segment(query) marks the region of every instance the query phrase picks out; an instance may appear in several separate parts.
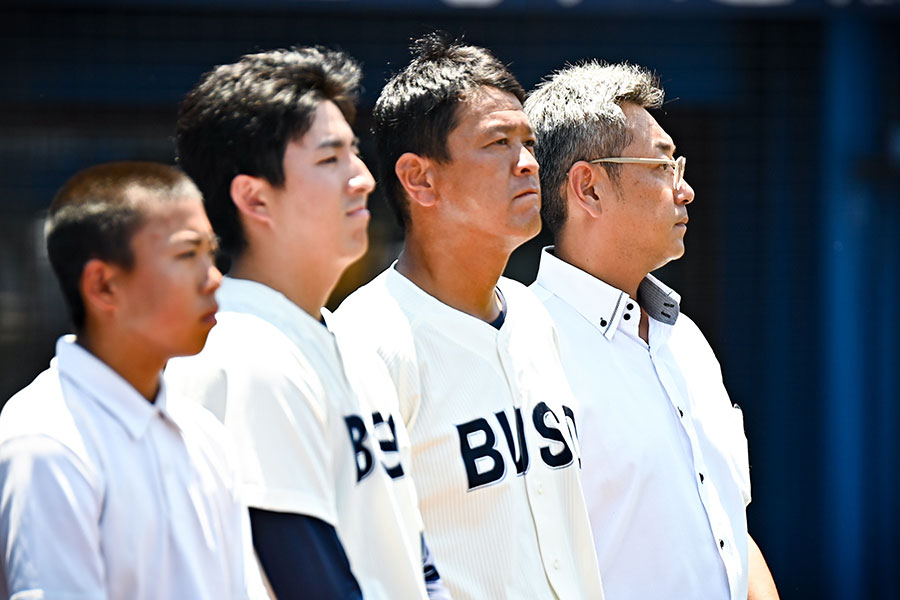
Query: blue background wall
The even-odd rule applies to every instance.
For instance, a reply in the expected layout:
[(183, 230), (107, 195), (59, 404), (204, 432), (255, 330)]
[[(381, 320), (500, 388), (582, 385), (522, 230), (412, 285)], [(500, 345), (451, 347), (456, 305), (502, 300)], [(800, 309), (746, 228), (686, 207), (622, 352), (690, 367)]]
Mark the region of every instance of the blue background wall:
[[(900, 216), (900, 2), (796, 2), (755, 9), (699, 0), (586, 1), (567, 8), (546, 0), (501, 1), (491, 10), (453, 10), (434, 0), (415, 2), (350, 0), (337, 2), (159, 0), (127, 3), (33, 2), (0, 8), (4, 29), (0, 52), (0, 402), (32, 379), (53, 353), (53, 338), (67, 328), (64, 310), (41, 251), (40, 214), (62, 182), (79, 168), (108, 159), (173, 159), (171, 136), (179, 100), (205, 70), (251, 51), (289, 45), (319, 43), (343, 48), (365, 63), (366, 79), (359, 130), (365, 160), (374, 161), (367, 133), (369, 110), (391, 69), (406, 62), (408, 39), (437, 26), (494, 50), (529, 88), (551, 70), (584, 57), (633, 61), (657, 70), (669, 98), (659, 118), (689, 159), (688, 178), (696, 190), (685, 258), (664, 268), (659, 275), (683, 294), (684, 308), (703, 328), (718, 354), (732, 398), (744, 408), (755, 496), (749, 510), (750, 530), (765, 551), (784, 599), (900, 598), (900, 475), (898, 392)], [(377, 193), (373, 198), (375, 248), (349, 275), (335, 299), (372, 275), (396, 254), (399, 235)], [(543, 235), (514, 254), (508, 273), (528, 283), (534, 273)]]

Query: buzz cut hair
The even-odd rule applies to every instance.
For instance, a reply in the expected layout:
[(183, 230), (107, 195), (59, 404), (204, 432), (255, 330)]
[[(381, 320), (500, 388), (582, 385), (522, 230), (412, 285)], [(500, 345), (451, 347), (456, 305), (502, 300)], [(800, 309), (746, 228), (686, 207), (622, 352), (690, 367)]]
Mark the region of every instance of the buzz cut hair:
[(412, 42), (413, 59), (403, 70), (393, 75), (384, 87), (375, 105), (373, 130), (377, 151), (379, 180), (400, 226), (406, 229), (410, 223), (408, 200), (403, 186), (395, 172), (395, 164), (402, 154), (409, 152), (441, 162), (449, 161), (448, 137), (458, 124), (460, 106), (483, 88), (493, 88), (513, 95), (522, 103), (525, 98), (524, 89), (507, 67), (485, 48), (466, 44), (452, 39), (444, 32), (434, 32)]
[(85, 169), (72, 176), (57, 193), (49, 209), (44, 231), (48, 257), (65, 299), (71, 320), (77, 333), (82, 333), (85, 324), (86, 310), (79, 286), (85, 265), (92, 259), (98, 259), (131, 270), (135, 264), (131, 240), (146, 220), (148, 211), (154, 205), (190, 200), (201, 202), (200, 192), (191, 180), (178, 168), (153, 162), (123, 161), (96, 165)]
[[(657, 77), (646, 68), (628, 63), (610, 64), (594, 60), (589, 60), (557, 70), (536, 86), (523, 105), (537, 138), (536, 155), (539, 164), (542, 193), (542, 217), (553, 235), (557, 238), (567, 218), (565, 187), (570, 167), (577, 161), (598, 158), (617, 157), (632, 140), (621, 105), (628, 103), (649, 109), (662, 107), (664, 94)], [(618, 180), (621, 164), (602, 163), (612, 180)]]

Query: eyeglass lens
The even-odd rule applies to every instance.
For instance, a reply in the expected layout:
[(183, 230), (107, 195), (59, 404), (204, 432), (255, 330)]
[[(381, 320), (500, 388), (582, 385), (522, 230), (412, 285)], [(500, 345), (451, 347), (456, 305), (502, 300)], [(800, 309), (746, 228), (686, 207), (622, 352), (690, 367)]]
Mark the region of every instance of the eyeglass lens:
[(680, 187), (684, 177), (686, 162), (685, 158), (682, 156), (677, 159), (674, 171), (674, 189), (676, 190)]

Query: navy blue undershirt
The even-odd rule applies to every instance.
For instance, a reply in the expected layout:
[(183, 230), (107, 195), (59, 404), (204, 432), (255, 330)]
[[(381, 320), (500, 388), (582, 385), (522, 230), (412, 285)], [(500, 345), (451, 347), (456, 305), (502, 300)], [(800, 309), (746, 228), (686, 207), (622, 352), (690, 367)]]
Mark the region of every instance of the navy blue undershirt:
[(507, 304), (504, 296), (499, 288), (495, 288), (496, 292), (501, 304), (501, 311), (497, 318), (488, 324), (499, 330), (505, 321), (506, 316), (507, 312)]
[(343, 600), (362, 600), (362, 593), (356, 580), (351, 571), (345, 552), (334, 528), (324, 521), (305, 515), (275, 512), (250, 507), (249, 511), (254, 547), (273, 591), (280, 600), (300, 600), (312, 598)]
[[(361, 590), (351, 570), (346, 554), (334, 528), (326, 522), (310, 516), (292, 513), (281, 513), (251, 507), (249, 511), (254, 547), (273, 592), (279, 600), (308, 599), (362, 600)], [(423, 576), (429, 600), (450, 600), (450, 596), (434, 563), (433, 557), (422, 534), (421, 541)]]

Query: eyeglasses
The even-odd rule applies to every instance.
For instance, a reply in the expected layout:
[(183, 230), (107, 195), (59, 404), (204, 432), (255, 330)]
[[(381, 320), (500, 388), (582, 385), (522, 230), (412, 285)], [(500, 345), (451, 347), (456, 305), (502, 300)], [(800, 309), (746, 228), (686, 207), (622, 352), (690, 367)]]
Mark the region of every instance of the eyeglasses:
[(616, 157), (595, 159), (587, 161), (592, 164), (603, 163), (630, 164), (667, 165), (673, 169), (673, 190), (677, 191), (684, 179), (686, 163), (686, 158), (682, 156), (676, 159), (661, 159), (628, 157)]

